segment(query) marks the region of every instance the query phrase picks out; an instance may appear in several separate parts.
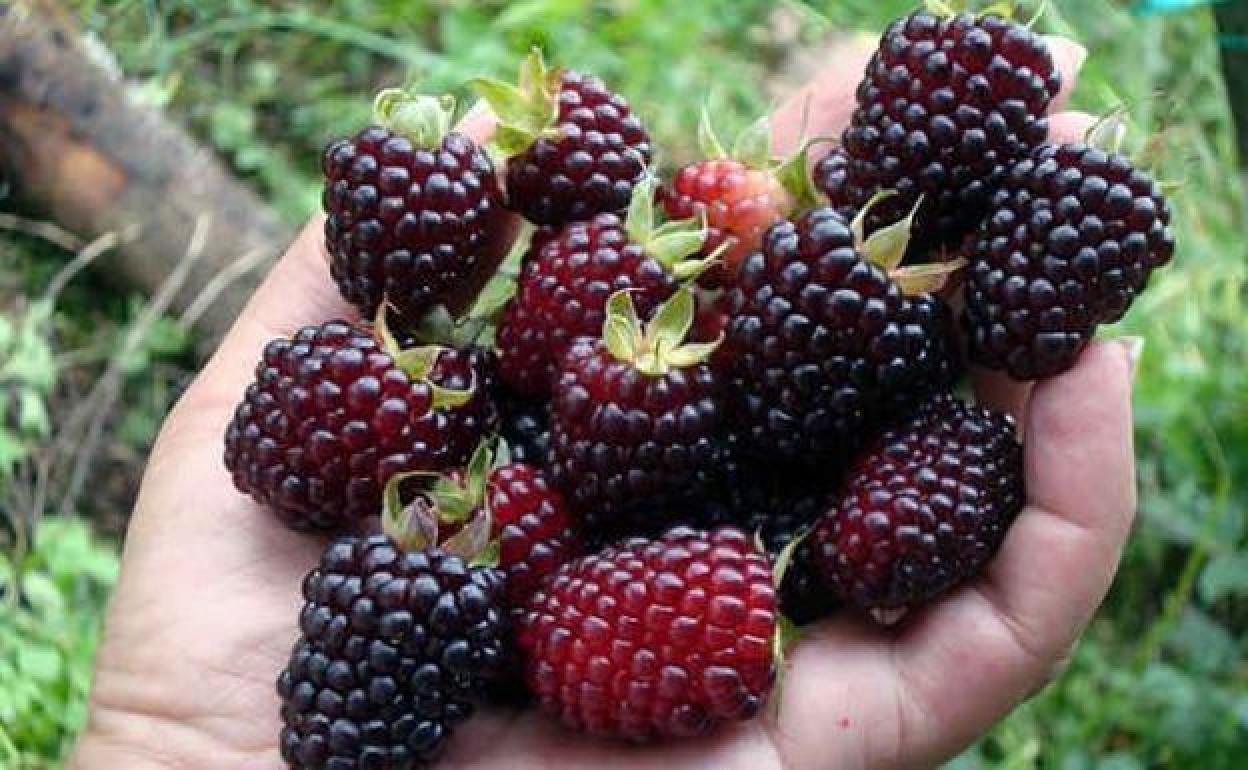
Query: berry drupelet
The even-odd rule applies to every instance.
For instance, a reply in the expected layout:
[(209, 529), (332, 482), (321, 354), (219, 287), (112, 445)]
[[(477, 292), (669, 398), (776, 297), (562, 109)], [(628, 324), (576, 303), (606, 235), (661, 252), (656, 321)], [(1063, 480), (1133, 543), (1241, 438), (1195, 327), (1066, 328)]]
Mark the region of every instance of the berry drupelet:
[[(949, 339), (949, 312), (935, 295), (906, 296), (909, 291), (930, 286), (914, 282), (913, 268), (894, 269), (905, 249), (904, 237), (896, 237), (910, 226), (908, 219), (861, 240), (861, 228), (866, 209), (851, 223), (831, 208), (820, 207), (769, 229), (761, 250), (747, 258), (737, 275), (735, 286), (724, 295), (727, 320), (725, 343), (715, 361), (727, 374), (725, 390), (731, 423), (740, 436), (742, 449), (770, 462), (793, 462), (822, 466), (845, 461), (866, 427), (890, 408), (920, 396), (957, 374), (956, 344)], [(938, 266), (941, 271), (956, 269), (955, 264)]]
[(365, 538), (347, 537), (332, 543), (303, 584), (304, 605), (299, 620), (301, 634), (277, 683), (283, 726), (280, 738), (281, 757), (295, 770), (353, 770), (424, 767), (437, 756), (454, 728), (472, 714), (475, 702), (502, 662), (505, 616), (501, 608), (503, 577), (490, 567), (469, 567), (464, 560), (433, 547), (405, 552), (388, 534)]
[(628, 292), (618, 292), (610, 299), (601, 339), (584, 338), (566, 353), (553, 391), (551, 428), (551, 473), (593, 536), (629, 534), (650, 518), (671, 521), (707, 488), (715, 471), (720, 412), (716, 399), (716, 377), (705, 360), (717, 344), (684, 342), (693, 321), (695, 303), (692, 292), (682, 288), (658, 309), (644, 331)]
[(477, 272), (491, 270), (497, 261), (492, 251), (505, 251), (502, 235), (507, 214), (502, 205), (495, 173), (487, 154), (468, 137), (449, 131), (453, 102), (422, 96), (413, 96), (393, 89), (380, 92), (376, 104), (376, 122), (353, 137), (331, 141), (323, 155), (325, 236), (333, 279), (343, 295), (367, 317), (374, 317), (383, 299), (390, 303), (405, 326), (413, 326), (435, 305), (447, 303), (461, 286), (481, 283)]
[(500, 412), (499, 436), (507, 443), (513, 460), (544, 468), (548, 464), (550, 432), (549, 427), (549, 404), (545, 401), (518, 396), (503, 387), (495, 391), (495, 400)]
[[(302, 328), (293, 338), (270, 341), (226, 431), (224, 461), (238, 489), (274, 510), (285, 523), (300, 530), (349, 531), (380, 511), (382, 487), (393, 474), (418, 469), (435, 469), (455, 465), (479, 441), (489, 419), (473, 413), (476, 390), (457, 390), (455, 378), (445, 387), (430, 379), (427, 373), (403, 367), (396, 359), (400, 355), (366, 328), (340, 321)], [(461, 421), (457, 408), (469, 409)]]
[(894, 21), (886, 30), (857, 90), (857, 105), (839, 147), (817, 165), (814, 178), (833, 206), (843, 211), (860, 209), (877, 192), (894, 189), (899, 195), (874, 209), (867, 222), (868, 232), (901, 219), (922, 196), (914, 246), (917, 254), (932, 246), (955, 246), (979, 224), (990, 198), (1012, 164), (1048, 138), (1047, 110), (1060, 89), (1060, 76), (1042, 38), (1024, 26), (990, 13), (979, 17), (966, 13), (943, 16), (924, 10)]
[(774, 640), (778, 629), (771, 567), (744, 532), (726, 527), (707, 533), (679, 527), (656, 539), (633, 538), (562, 566), (530, 599), (519, 625), (518, 638), (528, 684), (543, 709), (576, 730), (635, 741), (706, 734), (722, 723), (747, 719), (761, 712), (775, 678)]
[(681, 279), (689, 277), (707, 265), (707, 259), (689, 259), (702, 248), (706, 231), (691, 219), (655, 225), (653, 201), (656, 181), (648, 176), (637, 188), (626, 219), (614, 214), (601, 214), (588, 221), (568, 224), (555, 236), (544, 239), (525, 259), (515, 295), (505, 306), (497, 333), (501, 379), (513, 392), (530, 397), (548, 397), (559, 360), (577, 338), (600, 334), (607, 300), (614, 291), (629, 289), (641, 313), (647, 314), (674, 291)]
[(547, 70), (539, 51), (535, 50), (521, 67), (518, 86), (479, 77), (472, 83), (500, 119), (500, 127), (494, 142), (507, 158), (505, 180), (508, 206), (535, 224), (544, 225), (591, 219), (596, 214), (622, 210), (627, 206), (635, 185), (640, 181), (651, 158), (650, 138), (624, 97), (611, 91), (598, 77), (566, 69)]
[(1023, 380), (1053, 376), (1071, 367), (1099, 324), (1118, 321), (1147, 283), (1152, 271), (1170, 262), (1174, 249), (1170, 210), (1157, 183), (1122, 157), (1085, 144), (1045, 145), (1010, 170), (971, 246), (966, 304), (971, 356), (977, 362)]
[(854, 461), (840, 490), (839, 503), (822, 518), (810, 538), (814, 561), (827, 586), (847, 603), (866, 610), (891, 610), (918, 606), (977, 573), (994, 554), (1024, 503), (1022, 452), (1011, 417), (964, 404), (951, 395), (941, 394), (929, 400), (911, 417), (883, 433)]

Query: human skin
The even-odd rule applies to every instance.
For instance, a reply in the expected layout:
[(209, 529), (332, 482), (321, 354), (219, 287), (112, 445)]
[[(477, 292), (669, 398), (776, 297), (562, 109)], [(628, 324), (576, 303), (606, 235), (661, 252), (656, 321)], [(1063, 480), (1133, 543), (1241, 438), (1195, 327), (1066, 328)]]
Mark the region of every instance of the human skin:
[[(1111, 340), (1091, 344), (1072, 370), (1029, 388), (977, 371), (974, 380), (979, 400), (1014, 412), (1024, 432), (1028, 503), (984, 574), (889, 629), (844, 613), (819, 624), (790, 653), (777, 715), (733, 726), (706, 738), (639, 747), (574, 735), (540, 713), (486, 709), (456, 732), (440, 768), (620, 768), (837, 768), (928, 768), (958, 753), (1057, 673), (1112, 582), (1136, 510), (1129, 382), (1138, 345)], [(265, 343), (308, 324), (355, 316), (329, 279), (319, 216), (309, 223), (257, 292), (215, 354), (171, 412), (154, 447), (126, 538), (121, 578), (108, 613), (90, 705), (90, 722), (69, 765), (77, 770), (226, 768), (277, 770), (284, 767), (276, 746), (280, 723), (274, 683), (296, 638), (301, 578), (317, 561), (325, 540), (293, 532), (234, 488), (221, 460), (223, 433)], [(774, 120), (776, 145), (792, 150), (803, 110), (809, 108), (808, 135), (838, 135), (852, 108), (852, 94), (868, 50), (851, 46), (832, 55), (825, 71), (778, 109)], [(1063, 104), (1082, 60), (1083, 50), (1069, 41), (1052, 42), (1064, 79)], [(1091, 121), (1085, 114), (1058, 113), (1051, 120), (1056, 140), (1078, 139)], [(492, 129), (489, 114), (474, 111), (462, 128), (482, 139)]]

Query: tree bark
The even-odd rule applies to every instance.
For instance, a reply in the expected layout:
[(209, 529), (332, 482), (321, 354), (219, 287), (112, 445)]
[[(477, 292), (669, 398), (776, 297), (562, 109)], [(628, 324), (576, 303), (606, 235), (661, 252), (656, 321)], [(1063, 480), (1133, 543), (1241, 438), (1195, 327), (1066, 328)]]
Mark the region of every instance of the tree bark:
[[(0, 0), (0, 168), (24, 201), (87, 239), (112, 231), (122, 235), (122, 243), (109, 265), (121, 279), (152, 294), (186, 255), (196, 226), (206, 228), (203, 249), (172, 308), (186, 309), (212, 280), (238, 259), (261, 254), (263, 268), (292, 240), (293, 232), (260, 197), (244, 186), (207, 150), (154, 109), (129, 101), (125, 86), (89, 57), (71, 17), (50, 0)], [(199, 327), (210, 344), (226, 330), (264, 271), (254, 268), (225, 287), (203, 315)]]

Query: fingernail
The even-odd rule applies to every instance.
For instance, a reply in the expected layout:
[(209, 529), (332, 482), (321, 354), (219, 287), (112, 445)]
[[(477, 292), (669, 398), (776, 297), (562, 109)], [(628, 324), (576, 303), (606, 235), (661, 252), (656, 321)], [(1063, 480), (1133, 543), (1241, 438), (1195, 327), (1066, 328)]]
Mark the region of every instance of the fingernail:
[(1138, 336), (1125, 336), (1116, 338), (1116, 342), (1120, 345), (1124, 352), (1128, 365), (1129, 379), (1134, 383), (1138, 369), (1139, 362), (1145, 345), (1145, 338)]

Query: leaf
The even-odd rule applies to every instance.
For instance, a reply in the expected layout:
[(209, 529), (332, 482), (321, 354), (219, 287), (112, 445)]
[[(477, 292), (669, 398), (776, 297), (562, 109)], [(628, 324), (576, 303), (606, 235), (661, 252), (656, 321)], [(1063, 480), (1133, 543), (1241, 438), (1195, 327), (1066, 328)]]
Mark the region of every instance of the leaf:
[(45, 645), (26, 645), (18, 649), (17, 654), (18, 670), (33, 680), (45, 684), (51, 684), (60, 678), (64, 671), (64, 662), (60, 654), (52, 647)]
[(1203, 569), (1199, 579), (1200, 596), (1208, 603), (1213, 603), (1226, 598), (1248, 596), (1248, 553), (1239, 552), (1216, 556)]

